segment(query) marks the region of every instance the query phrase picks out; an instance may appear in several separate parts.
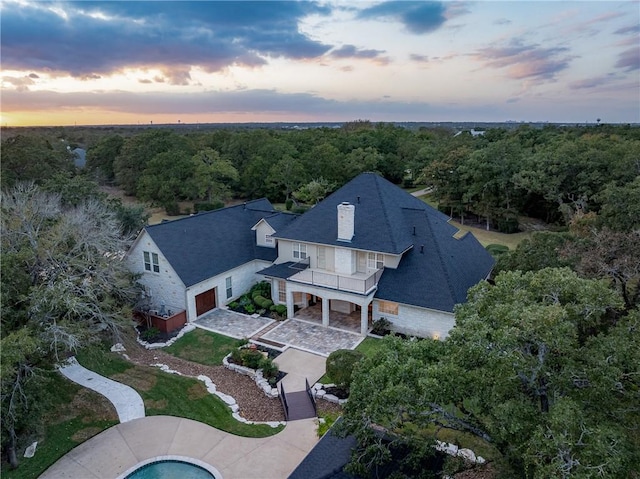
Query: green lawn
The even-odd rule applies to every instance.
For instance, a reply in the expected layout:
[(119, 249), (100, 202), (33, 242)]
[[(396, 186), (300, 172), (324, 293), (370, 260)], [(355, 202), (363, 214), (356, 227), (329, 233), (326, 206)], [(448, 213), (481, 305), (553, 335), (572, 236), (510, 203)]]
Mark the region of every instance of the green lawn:
[(14, 470), (8, 470), (8, 464), (3, 462), (1, 476), (7, 479), (27, 479), (36, 478), (60, 458), (76, 446), (104, 430), (118, 423), (115, 410), (105, 398), (90, 390), (81, 387), (67, 380), (57, 372), (45, 373), (49, 380), (46, 386), (48, 393), (44, 423), (39, 432), (31, 439), (38, 442), (36, 453), (33, 458), (24, 458), (22, 455), (27, 444), (21, 444), (18, 452), (19, 466)]
[(198, 328), (183, 336), (172, 345), (164, 350), (177, 357), (202, 364), (207, 365), (221, 365), (223, 358), (233, 350), (237, 348), (245, 342)]
[(383, 343), (381, 339), (376, 338), (372, 337), (366, 337), (356, 348), (356, 350), (362, 352), (366, 357), (370, 357), (382, 348)]
[(107, 352), (102, 354), (80, 354), (77, 360), (85, 367), (110, 378), (133, 387), (143, 398), (147, 415), (166, 415), (193, 419), (229, 433), (245, 437), (265, 437), (273, 435), (281, 431), (283, 427), (273, 428), (267, 425), (251, 425), (240, 422), (233, 418), (231, 411), (218, 397), (209, 393), (202, 382), (195, 379), (166, 373), (156, 368), (135, 365), (123, 359), (114, 353)]
[(450, 223), (462, 231), (471, 232), (485, 248), (488, 244), (499, 244), (507, 246), (511, 250), (515, 249), (522, 240), (531, 236), (532, 232), (521, 232), (509, 234), (501, 233), (494, 231), (488, 231), (485, 229), (467, 226), (451, 220)]

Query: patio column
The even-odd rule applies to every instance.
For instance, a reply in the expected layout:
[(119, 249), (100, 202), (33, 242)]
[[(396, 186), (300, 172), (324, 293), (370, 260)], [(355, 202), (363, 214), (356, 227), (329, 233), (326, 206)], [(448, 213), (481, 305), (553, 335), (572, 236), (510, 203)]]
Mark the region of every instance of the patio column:
[(370, 303), (368, 302), (361, 306), (361, 335), (366, 336), (368, 333), (368, 307)]
[(322, 297), (322, 324), (324, 327), (328, 327), (329, 325), (330, 308), (329, 304), (329, 299)]
[(294, 313), (295, 313), (294, 309), (293, 292), (288, 289), (290, 288), (287, 288), (286, 295), (287, 317), (289, 319), (294, 317)]

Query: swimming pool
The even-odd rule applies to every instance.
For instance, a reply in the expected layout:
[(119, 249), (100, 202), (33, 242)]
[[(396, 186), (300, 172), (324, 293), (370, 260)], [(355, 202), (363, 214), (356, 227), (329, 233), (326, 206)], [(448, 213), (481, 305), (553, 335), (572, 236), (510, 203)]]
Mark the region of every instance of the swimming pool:
[(146, 461), (137, 465), (122, 476), (125, 479), (222, 479), (222, 476), (213, 468), (207, 464), (190, 458), (157, 458)]

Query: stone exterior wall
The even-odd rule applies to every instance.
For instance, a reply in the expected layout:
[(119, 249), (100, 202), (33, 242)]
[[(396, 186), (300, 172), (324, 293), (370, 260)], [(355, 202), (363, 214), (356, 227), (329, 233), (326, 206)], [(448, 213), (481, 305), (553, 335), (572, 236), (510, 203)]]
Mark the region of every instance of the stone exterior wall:
[(380, 317), (384, 317), (392, 323), (393, 330), (404, 334), (422, 337), (430, 337), (440, 339), (446, 338), (453, 327), (455, 323), (454, 314), (446, 312), (427, 309), (403, 304), (399, 304), (397, 316), (387, 313), (379, 311), (379, 303), (376, 299), (373, 303), (373, 317), (374, 321)]
[[(164, 301), (166, 308), (176, 311), (186, 309), (185, 293), (186, 289), (183, 283), (169, 263), (165, 258), (155, 243), (147, 233), (143, 232), (127, 255), (126, 260), (129, 268), (132, 272), (143, 274), (139, 282), (147, 287), (147, 293), (151, 293), (151, 308), (159, 311), (162, 301)], [(144, 265), (143, 252), (158, 253), (159, 260), (160, 272), (158, 273), (146, 271)]]

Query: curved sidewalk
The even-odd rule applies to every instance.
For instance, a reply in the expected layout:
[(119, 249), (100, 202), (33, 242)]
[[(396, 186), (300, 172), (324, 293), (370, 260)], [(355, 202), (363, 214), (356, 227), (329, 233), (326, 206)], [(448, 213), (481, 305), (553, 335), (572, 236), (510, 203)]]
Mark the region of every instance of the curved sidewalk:
[(114, 406), (117, 412), (120, 422), (123, 423), (136, 419), (145, 417), (144, 403), (140, 395), (133, 388), (102, 376), (81, 366), (73, 356), (64, 365), (59, 367), (59, 371), (67, 378), (76, 383), (93, 390), (107, 398)]
[(288, 477), (318, 441), (315, 420), (311, 419), (289, 422), (281, 433), (265, 438), (248, 438), (236, 436), (192, 420), (168, 416), (151, 416), (116, 425), (76, 447), (52, 466), (40, 477), (46, 479), (76, 479), (117, 478), (140, 462), (165, 456), (186, 456), (205, 462), (218, 470), (224, 479), (243, 479), (254, 477), (281, 479)]

